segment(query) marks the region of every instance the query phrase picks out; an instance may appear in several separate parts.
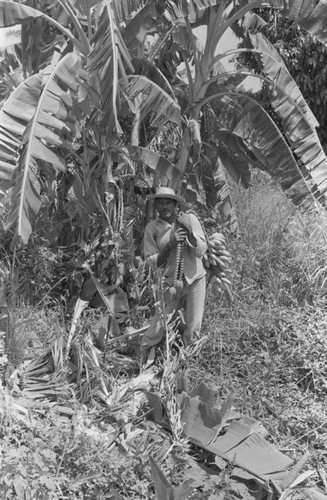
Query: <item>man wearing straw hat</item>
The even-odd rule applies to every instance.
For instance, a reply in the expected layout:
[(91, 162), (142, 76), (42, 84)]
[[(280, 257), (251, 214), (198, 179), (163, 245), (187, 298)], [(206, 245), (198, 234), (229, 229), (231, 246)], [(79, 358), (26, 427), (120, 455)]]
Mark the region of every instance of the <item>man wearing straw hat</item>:
[[(203, 256), (207, 249), (206, 239), (201, 224), (194, 214), (182, 212), (186, 202), (169, 187), (160, 187), (155, 194), (149, 195), (147, 199), (154, 200), (157, 213), (157, 217), (146, 225), (144, 237), (144, 256), (152, 269), (163, 268), (164, 278), (163, 286), (166, 318), (177, 310), (183, 310), (185, 326), (183, 333), (183, 339), (184, 345), (189, 345), (199, 337), (204, 310), (206, 287), (206, 271), (202, 262)], [(164, 323), (157, 308), (150, 325), (143, 337), (141, 349), (145, 351), (160, 342), (165, 332)], [(179, 265), (178, 270), (175, 263)]]

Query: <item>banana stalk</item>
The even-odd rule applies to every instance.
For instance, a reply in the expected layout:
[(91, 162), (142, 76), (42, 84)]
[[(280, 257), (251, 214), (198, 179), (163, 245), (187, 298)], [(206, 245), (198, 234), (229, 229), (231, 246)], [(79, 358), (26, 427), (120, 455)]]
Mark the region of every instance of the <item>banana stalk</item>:
[(203, 261), (205, 267), (209, 270), (211, 270), (214, 276), (214, 282), (219, 289), (224, 291), (230, 303), (232, 303), (234, 299), (230, 289), (231, 283), (227, 276), (230, 272), (229, 265), (231, 262), (231, 254), (225, 249), (226, 241), (224, 237), (221, 233), (214, 233), (207, 242), (208, 248)]
[(183, 248), (184, 242), (177, 242), (176, 257), (174, 275), (173, 284), (169, 289), (170, 294), (172, 297), (177, 295), (178, 292), (182, 289), (183, 285), (183, 281), (184, 263)]

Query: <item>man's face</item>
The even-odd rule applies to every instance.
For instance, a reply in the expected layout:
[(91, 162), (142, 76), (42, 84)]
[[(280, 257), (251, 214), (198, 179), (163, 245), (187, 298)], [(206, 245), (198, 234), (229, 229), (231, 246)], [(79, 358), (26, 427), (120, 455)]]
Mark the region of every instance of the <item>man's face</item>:
[(164, 221), (172, 222), (174, 219), (177, 212), (177, 202), (174, 200), (166, 198), (157, 199), (155, 205), (159, 215), (161, 219), (166, 220)]

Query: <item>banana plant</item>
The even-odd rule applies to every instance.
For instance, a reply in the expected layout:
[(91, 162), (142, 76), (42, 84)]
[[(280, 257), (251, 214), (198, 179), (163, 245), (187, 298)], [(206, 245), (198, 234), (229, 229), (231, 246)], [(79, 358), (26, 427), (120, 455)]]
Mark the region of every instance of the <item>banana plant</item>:
[[(177, 72), (180, 62), (184, 63), (186, 76), (182, 83), (187, 89), (187, 99), (183, 106), (187, 112), (183, 123), (182, 140), (175, 156), (176, 165), (183, 176), (193, 177), (196, 170), (200, 188), (202, 179), (206, 179), (209, 173), (203, 167), (210, 164), (208, 150), (213, 149), (210, 159), (217, 158), (212, 165), (210, 186), (214, 184), (218, 164), (222, 164), (235, 180), (247, 187), (251, 167), (261, 168), (277, 179), (288, 196), (305, 211), (316, 208), (316, 200), (325, 205), (327, 162), (316, 132), (317, 122), (276, 51), (260, 31), (259, 16), (253, 16), (252, 9), (264, 6), (262, 2), (216, 2), (208, 0), (203, 2), (171, 2), (171, 17), (180, 24), (183, 36), (176, 29), (171, 36), (170, 50), (163, 51), (161, 64), (167, 66), (169, 59), (171, 75)], [(257, 77), (270, 89), (272, 106), (283, 128), (278, 127), (256, 101), (242, 93), (239, 85), (248, 73), (241, 70), (224, 70), (221, 64), (227, 56), (240, 54), (245, 49), (234, 49), (221, 54), (217, 50), (218, 44), (228, 28), (235, 30), (238, 35), (248, 39), (248, 51), (260, 56), (262, 64), (262, 74)], [(292, 0), (287, 8), (282, 5), (277, 6), (283, 14), (299, 22), (302, 27), (319, 36), (324, 43), (324, 36), (315, 23), (311, 24), (316, 12), (308, 2), (300, 3)], [(206, 26), (206, 41), (204, 49), (199, 49), (195, 43), (193, 28), (202, 25)], [(310, 22), (304, 22), (305, 13), (311, 18)], [(319, 13), (323, 11), (323, 4), (319, 3)], [(297, 5), (299, 10), (297, 18)]]

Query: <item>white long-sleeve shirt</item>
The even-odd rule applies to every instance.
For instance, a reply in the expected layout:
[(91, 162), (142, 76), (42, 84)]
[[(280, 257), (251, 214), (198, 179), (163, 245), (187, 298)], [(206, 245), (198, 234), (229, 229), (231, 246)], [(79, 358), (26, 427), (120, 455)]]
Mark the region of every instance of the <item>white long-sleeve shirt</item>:
[[(183, 245), (184, 265), (184, 277), (187, 283), (190, 284), (207, 274), (202, 262), (202, 258), (207, 248), (206, 239), (201, 225), (195, 214), (188, 214), (192, 229), (193, 234), (196, 240), (196, 246), (192, 246), (188, 241)], [(169, 242), (171, 237), (171, 234), (174, 229), (174, 225), (158, 217), (146, 225), (144, 239), (144, 255), (150, 266), (154, 269), (158, 268), (157, 263), (158, 255)], [(165, 269), (165, 279), (168, 284), (172, 284), (174, 274), (176, 258), (176, 246), (170, 252), (166, 262), (164, 265)]]

